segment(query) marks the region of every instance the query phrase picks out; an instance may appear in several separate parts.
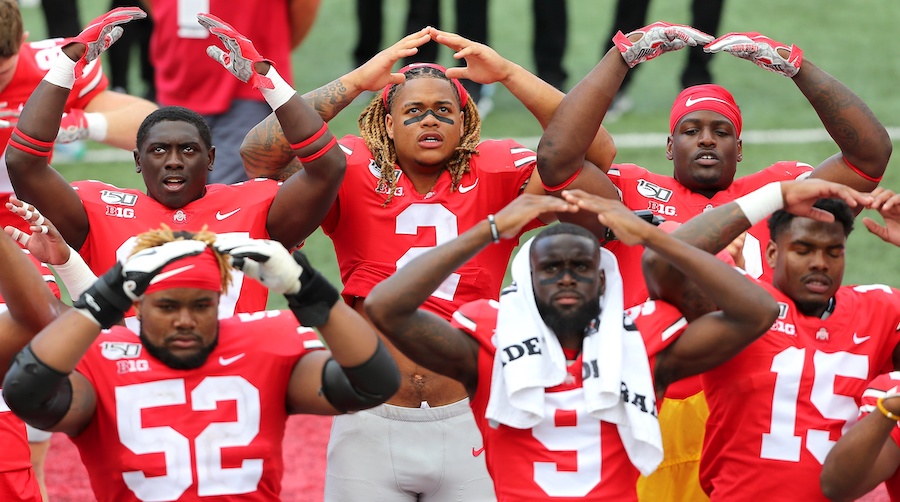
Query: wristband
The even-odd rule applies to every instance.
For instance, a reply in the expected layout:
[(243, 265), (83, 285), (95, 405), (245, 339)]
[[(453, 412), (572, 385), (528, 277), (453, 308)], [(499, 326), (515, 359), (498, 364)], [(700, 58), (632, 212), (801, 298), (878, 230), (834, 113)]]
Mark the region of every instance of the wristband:
[(883, 405), (883, 401), (885, 397), (878, 398), (876, 403), (879, 410), (884, 416), (891, 420), (896, 421), (900, 421), (900, 416), (896, 415), (891, 412)]
[(75, 68), (76, 62), (71, 60), (67, 55), (63, 53), (58, 56), (55, 63), (45, 75), (42, 79), (54, 85), (71, 90), (75, 82)]
[(97, 278), (77, 251), (69, 247), (70, 255), (64, 264), (56, 265), (48, 265), (57, 273), (64, 284), (70, 296), (73, 301), (77, 300), (83, 292), (96, 282)]
[(490, 213), (487, 217), (487, 221), (488, 221), (493, 242), (495, 244), (500, 242), (500, 234), (498, 228), (496, 224), (494, 215)]
[(108, 122), (105, 116), (101, 113), (93, 112), (95, 113), (85, 113), (84, 115), (87, 126), (88, 134), (88, 138), (95, 141), (102, 142), (107, 138), (108, 132)]
[(269, 89), (260, 86), (260, 91), (272, 110), (276, 110), (290, 100), (296, 92), (278, 73), (273, 64), (264, 77), (271, 79), (274, 88)]
[(748, 194), (738, 198), (734, 201), (740, 207), (751, 226), (766, 218), (776, 211), (783, 208), (784, 202), (780, 182), (772, 182)]

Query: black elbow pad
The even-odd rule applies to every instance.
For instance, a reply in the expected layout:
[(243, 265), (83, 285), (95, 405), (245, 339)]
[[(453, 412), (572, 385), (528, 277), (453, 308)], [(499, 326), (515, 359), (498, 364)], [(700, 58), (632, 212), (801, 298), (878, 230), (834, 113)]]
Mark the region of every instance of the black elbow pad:
[(28, 424), (39, 429), (47, 429), (57, 424), (68, 413), (72, 400), (72, 386), (67, 374), (60, 373), (39, 360), (28, 345), (16, 355), (3, 383), (3, 396), (11, 411)]
[(366, 409), (383, 403), (392, 397), (400, 387), (400, 373), (395, 361), (379, 338), (376, 350), (369, 360), (358, 366), (351, 368), (343, 368), (333, 359), (329, 359), (323, 367), (321, 392), (334, 407), (344, 413)]

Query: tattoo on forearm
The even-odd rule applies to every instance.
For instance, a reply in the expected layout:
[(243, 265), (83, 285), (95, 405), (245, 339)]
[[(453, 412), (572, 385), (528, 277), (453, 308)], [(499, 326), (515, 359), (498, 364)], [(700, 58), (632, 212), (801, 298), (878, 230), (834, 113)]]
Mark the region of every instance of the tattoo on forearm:
[(716, 253), (722, 250), (743, 232), (748, 229), (748, 223), (740, 207), (734, 204), (729, 212), (716, 218), (711, 218), (702, 216), (697, 217), (675, 230), (673, 234), (681, 240), (695, 247), (711, 253)]
[(303, 95), (303, 98), (312, 105), (322, 118), (326, 122), (330, 120), (353, 101), (353, 97), (349, 96), (348, 90), (341, 80), (337, 79), (315, 90)]

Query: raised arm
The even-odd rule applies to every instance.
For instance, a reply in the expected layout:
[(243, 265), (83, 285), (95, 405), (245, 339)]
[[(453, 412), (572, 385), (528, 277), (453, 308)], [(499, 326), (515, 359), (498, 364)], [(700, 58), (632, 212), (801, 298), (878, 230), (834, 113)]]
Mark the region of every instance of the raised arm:
[(64, 432), (76, 436), (91, 419), (96, 408), (96, 398), (93, 388), (84, 376), (74, 371), (75, 367), (94, 342), (101, 329), (108, 329), (121, 320), (124, 314), (148, 287), (152, 278), (168, 263), (184, 257), (199, 254), (207, 247), (203, 242), (192, 240), (179, 240), (142, 251), (130, 257), (125, 264), (118, 263), (94, 283), (74, 304), (75, 308), (64, 313), (40, 331), (33, 341), (16, 355), (3, 383), (3, 394), (11, 410), (27, 423), (39, 429)]
[(458, 237), (423, 254), (400, 269), (373, 289), (365, 301), (366, 313), (375, 326), (404, 354), (418, 364), (463, 383), (470, 395), (476, 388), (478, 344), (473, 338), (455, 328), (445, 319), (419, 308), (447, 277), (488, 245), (502, 238), (515, 238), (524, 225), (539, 215), (552, 212), (572, 211), (577, 209), (558, 198), (523, 194), (495, 215), (476, 225)]
[[(718, 253), (742, 233), (777, 210), (783, 208), (795, 214), (823, 221), (833, 221), (833, 215), (811, 206), (820, 198), (836, 197), (845, 200), (851, 207), (864, 206), (872, 201), (871, 196), (861, 194), (846, 186), (821, 180), (811, 180), (772, 183), (735, 201), (696, 216), (672, 232), (672, 236), (711, 254)], [(674, 267), (654, 249), (645, 251), (643, 261), (644, 274), (651, 297), (662, 299), (679, 307), (689, 320), (719, 309), (718, 296), (707, 294), (692, 277), (686, 277), (684, 273)]]
[(683, 242), (641, 219), (617, 200), (605, 199), (578, 190), (564, 193), (566, 200), (596, 214), (626, 245), (642, 245), (657, 252), (659, 256), (690, 279), (695, 281), (702, 290), (719, 301), (721, 311), (707, 314), (691, 321), (678, 340), (657, 356), (654, 371), (654, 379), (658, 392), (662, 393), (668, 385), (680, 379), (711, 369), (726, 361), (765, 332), (776, 319), (778, 308), (773, 298), (760, 286), (744, 279), (737, 271), (712, 255)]
[(139, 8), (119, 8), (101, 16), (91, 22), (87, 28), (62, 49), (64, 54), (56, 59), (54, 64), (26, 102), (6, 150), (6, 162), (10, 179), (17, 195), (38, 207), (59, 226), (66, 241), (76, 248), (80, 248), (86, 238), (88, 230), (88, 220), (78, 195), (63, 177), (48, 164), (54, 141), (59, 133), (61, 119), (66, 101), (75, 82), (75, 75), (120, 37), (123, 29), (118, 25), (146, 16)]
[(884, 221), (884, 225), (879, 225), (876, 221), (868, 217), (863, 218), (863, 223), (870, 232), (876, 235), (884, 241), (894, 245), (900, 247), (900, 195), (882, 187), (878, 187), (872, 192), (873, 202), (869, 205), (869, 209), (877, 210), (881, 215)]
[[(405, 37), (390, 47), (380, 52), (364, 64), (341, 77), (319, 88), (307, 93), (303, 97), (317, 112), (324, 122), (328, 122), (347, 106), (364, 91), (378, 91), (391, 83), (402, 83), (405, 77), (398, 73), (390, 73), (399, 60), (417, 53), (419, 46), (431, 40), (425, 28)], [(279, 122), (273, 113), (248, 132), (241, 146), (241, 154), (247, 174), (249, 178), (264, 177), (285, 180), (304, 167), (294, 154)]]
[(217, 239), (215, 246), (219, 252), (229, 255), (233, 266), (267, 286), (271, 292), (284, 294), (295, 317), (304, 326), (317, 328), (331, 352), (313, 352), (301, 358), (292, 372), (286, 401), (289, 412), (332, 415), (370, 408), (388, 400), (400, 387), (400, 372), (395, 362), (372, 327), (354, 310), (342, 302), (338, 292), (325, 277), (315, 270), (301, 251), (295, 251), (292, 256), (281, 244), (274, 241), (253, 239), (245, 237), (226, 237)]
[(900, 396), (897, 392), (899, 373), (894, 372), (876, 377), (868, 386), (862, 397), (861, 413), (864, 409), (869, 414), (845, 432), (830, 451), (825, 459), (820, 477), (820, 482), (823, 494), (830, 500), (838, 502), (855, 500), (874, 489), (879, 484), (894, 475), (900, 465), (900, 448), (891, 437), (891, 433), (898, 428), (897, 419), (900, 415)]
[(823, 162), (814, 170), (812, 177), (820, 178), (849, 186), (859, 191), (868, 192), (875, 188), (885, 172), (892, 150), (891, 140), (886, 130), (866, 104), (851, 90), (832, 76), (803, 58), (803, 52), (798, 47), (781, 43), (754, 32), (750, 33), (730, 33), (715, 40), (703, 48), (707, 52), (728, 52), (738, 57), (749, 60), (763, 68), (791, 78), (816, 111), (826, 129), (841, 151)]

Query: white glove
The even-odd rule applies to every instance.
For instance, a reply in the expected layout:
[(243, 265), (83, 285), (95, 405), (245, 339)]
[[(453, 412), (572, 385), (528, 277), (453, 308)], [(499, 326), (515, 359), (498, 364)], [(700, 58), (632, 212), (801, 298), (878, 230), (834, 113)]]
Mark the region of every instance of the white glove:
[[(716, 39), (705, 46), (704, 51), (708, 53), (727, 52), (739, 58), (746, 59), (763, 68), (790, 78), (794, 77), (801, 68), (803, 51), (793, 44), (789, 47), (785, 44), (771, 39), (756, 32), (748, 32), (746, 33), (730, 33)], [(780, 51), (784, 51), (788, 55), (783, 57)]]
[(229, 255), (233, 267), (242, 271), (248, 276), (257, 280), (272, 291), (281, 294), (291, 294), (299, 292), (301, 286), (300, 279), (303, 269), (294, 259), (284, 246), (277, 241), (234, 236), (217, 237), (214, 247), (221, 253)]
[(613, 41), (622, 54), (623, 59), (632, 68), (640, 63), (654, 58), (664, 53), (678, 50), (688, 46), (696, 46), (705, 44), (712, 41), (714, 37), (686, 25), (677, 25), (664, 22), (656, 22), (647, 26), (631, 32), (627, 35), (632, 35), (638, 33), (642, 34), (641, 38), (633, 42), (624, 34), (620, 31), (614, 36)]

